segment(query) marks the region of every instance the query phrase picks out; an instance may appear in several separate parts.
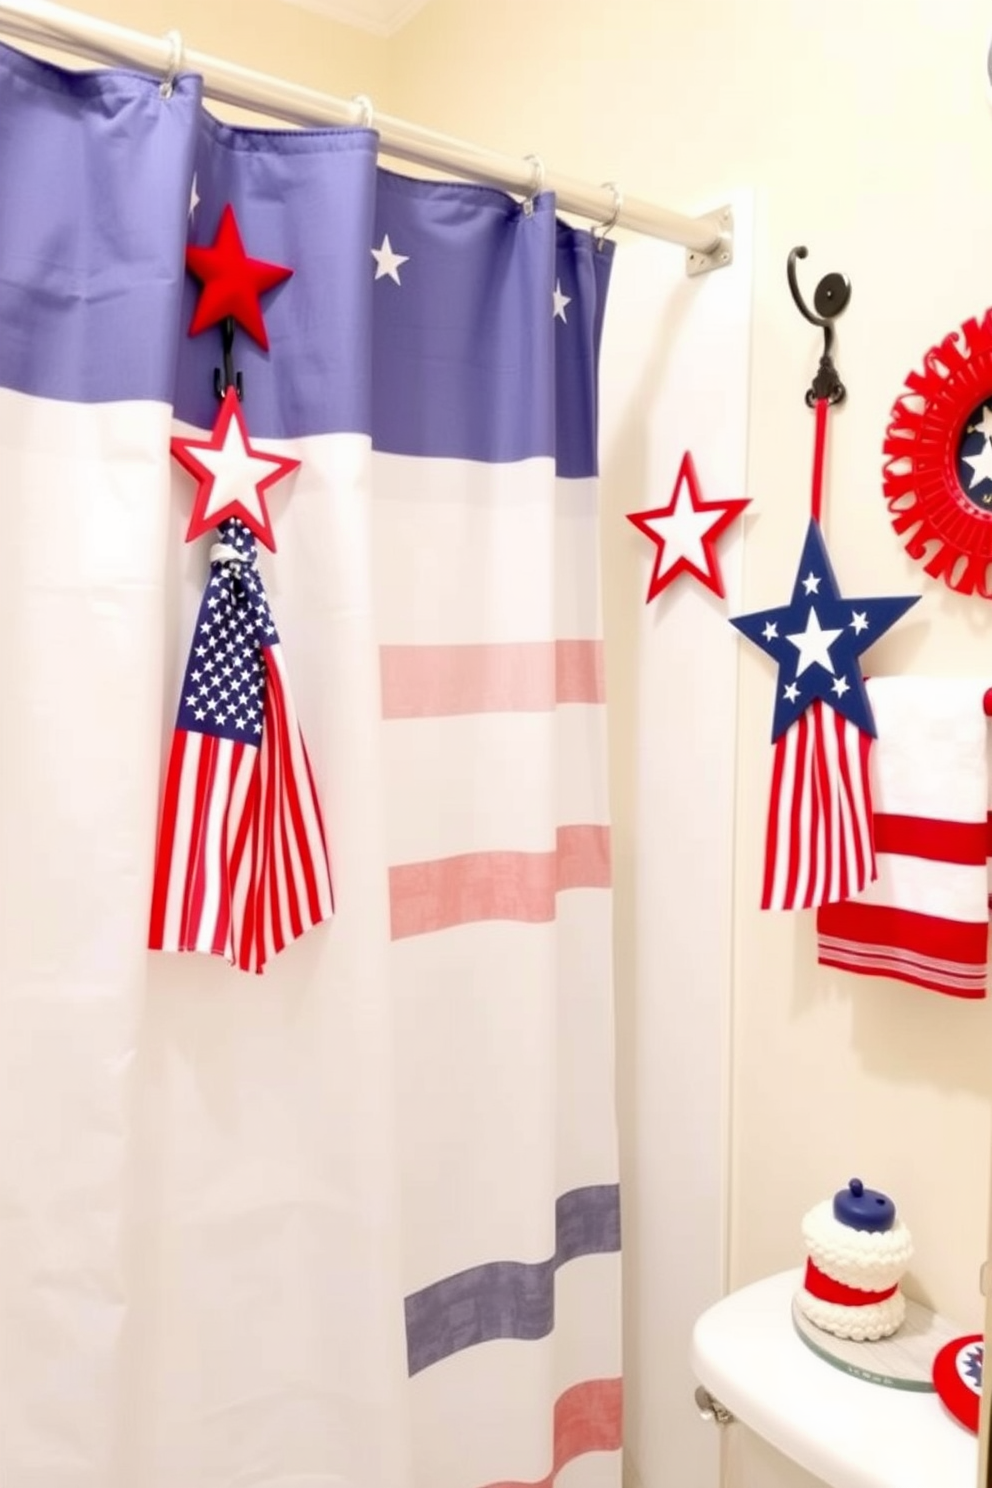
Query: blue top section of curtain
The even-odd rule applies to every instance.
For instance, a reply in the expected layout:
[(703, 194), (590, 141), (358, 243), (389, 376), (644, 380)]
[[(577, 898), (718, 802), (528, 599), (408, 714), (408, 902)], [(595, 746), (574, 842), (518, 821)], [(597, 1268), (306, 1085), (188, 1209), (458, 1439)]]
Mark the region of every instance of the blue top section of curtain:
[(0, 385), (39, 395), (82, 403), (137, 398), (171, 401), (181, 326), (176, 308), (186, 244), (186, 216), (201, 103), (200, 81), (184, 76), (169, 100), (161, 98), (156, 80), (124, 71), (72, 73), (0, 46)]
[(37, 395), (86, 403), (148, 398), (173, 404), (177, 418), (208, 428), (214, 421), (213, 368), (221, 363), (219, 331), (187, 336), (199, 286), (184, 270), (184, 246), (212, 242), (225, 203), (233, 206), (248, 255), (292, 266), (294, 276), (262, 298), (269, 352), (238, 331), (234, 359), (244, 375), (246, 416), (254, 438), (284, 438), (339, 432), (365, 433), (382, 452), (495, 461), (554, 455), (561, 475), (580, 476), (596, 470), (596, 370), (613, 247), (556, 220), (551, 196), (540, 197), (530, 214), (502, 191), (411, 179), (377, 168), (377, 137), (361, 128), (302, 131), (236, 128), (220, 123), (202, 109), (199, 79), (187, 76), (163, 99), (157, 79), (124, 70), (72, 73), (0, 46), (0, 385)]

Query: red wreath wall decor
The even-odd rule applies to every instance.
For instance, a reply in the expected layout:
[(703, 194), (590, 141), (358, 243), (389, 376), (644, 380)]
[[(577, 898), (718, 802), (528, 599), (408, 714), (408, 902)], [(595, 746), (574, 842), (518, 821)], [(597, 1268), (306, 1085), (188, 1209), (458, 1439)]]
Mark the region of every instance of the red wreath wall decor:
[(911, 372), (891, 411), (884, 443), (883, 489), (893, 524), (911, 557), (924, 563), (925, 571), (959, 593), (992, 598), (992, 318), (990, 309), (981, 321), (972, 318), (925, 353), (922, 372)]

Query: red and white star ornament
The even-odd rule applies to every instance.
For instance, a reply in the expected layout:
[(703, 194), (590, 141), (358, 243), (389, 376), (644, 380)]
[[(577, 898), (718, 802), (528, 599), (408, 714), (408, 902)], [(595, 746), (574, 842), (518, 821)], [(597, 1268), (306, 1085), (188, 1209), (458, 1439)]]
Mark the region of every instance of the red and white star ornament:
[(241, 406), (233, 386), (226, 391), (210, 440), (171, 438), (171, 448), (174, 458), (199, 482), (186, 537), (187, 543), (211, 531), (230, 518), (237, 517), (273, 552), (276, 546), (265, 497), (268, 489), (300, 467), (300, 461), (263, 452), (251, 446)]
[(213, 244), (209, 246), (188, 246), (186, 250), (186, 267), (202, 287), (189, 329), (189, 335), (196, 335), (230, 317), (237, 321), (263, 349), (268, 350), (268, 338), (259, 302), (259, 296), (288, 279), (293, 273), (292, 268), (246, 256), (233, 208), (228, 203), (224, 208)]
[(726, 595), (716, 549), (717, 541), (749, 504), (749, 498), (707, 502), (703, 496), (691, 452), (685, 451), (671, 498), (666, 506), (627, 515), (629, 521), (656, 544), (657, 552), (646, 598), (648, 604), (683, 573), (687, 573), (722, 599)]

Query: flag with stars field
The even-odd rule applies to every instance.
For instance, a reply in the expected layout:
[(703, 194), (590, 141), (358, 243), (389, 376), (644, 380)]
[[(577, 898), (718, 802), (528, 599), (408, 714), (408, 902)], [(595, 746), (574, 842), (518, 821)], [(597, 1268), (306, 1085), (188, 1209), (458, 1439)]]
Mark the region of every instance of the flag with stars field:
[(775, 660), (778, 667), (772, 733), (775, 744), (761, 903), (764, 909), (801, 909), (837, 901), (860, 891), (875, 877), (869, 759), (875, 729), (859, 658), (917, 601), (917, 597), (843, 598), (817, 520), (810, 521), (789, 603), (731, 619), (733, 625)]
[(272, 955), (333, 914), (333, 898), (319, 803), (304, 742), (287, 685), (285, 663), (256, 562), (255, 537), (237, 517), (226, 519), (210, 552), (211, 574), (202, 600), (186, 670), (165, 785), (149, 936), (150, 948), (193, 951), (222, 955), (242, 970), (260, 972)]

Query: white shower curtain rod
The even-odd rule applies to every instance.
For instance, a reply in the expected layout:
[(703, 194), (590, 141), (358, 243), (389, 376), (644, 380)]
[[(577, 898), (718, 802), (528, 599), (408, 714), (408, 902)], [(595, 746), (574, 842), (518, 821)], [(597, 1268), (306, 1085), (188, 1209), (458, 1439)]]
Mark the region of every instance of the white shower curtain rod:
[(371, 110), (368, 100), (341, 100), (184, 48), (177, 32), (163, 38), (150, 36), (40, 0), (0, 0), (0, 33), (112, 65), (139, 67), (165, 76), (186, 70), (202, 75), (206, 96), (301, 126), (371, 124), (379, 134), (381, 153), (528, 196), (541, 188), (554, 192), (561, 211), (679, 244), (718, 263), (729, 261), (730, 233), (724, 220), (716, 214), (694, 218), (642, 201), (625, 197), (612, 185), (598, 187), (546, 171), (536, 157), (522, 159), (501, 155)]

